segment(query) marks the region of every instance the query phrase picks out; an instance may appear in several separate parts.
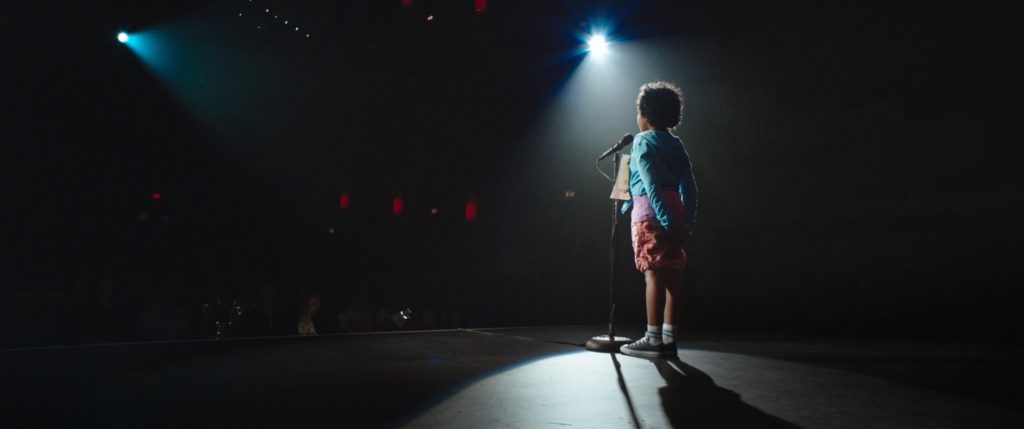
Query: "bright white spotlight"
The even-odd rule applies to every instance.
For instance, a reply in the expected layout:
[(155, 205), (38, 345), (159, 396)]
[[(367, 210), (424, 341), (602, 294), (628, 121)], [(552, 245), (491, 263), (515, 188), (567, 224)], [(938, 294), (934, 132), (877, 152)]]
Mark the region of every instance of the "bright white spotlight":
[(601, 56), (607, 53), (608, 49), (608, 42), (606, 38), (603, 34), (594, 34), (589, 38), (587, 42), (588, 46), (588, 51), (595, 55)]
[(122, 43), (126, 43), (127, 42), (129, 38), (127, 34), (124, 32), (120, 32), (117, 36), (117, 40)]

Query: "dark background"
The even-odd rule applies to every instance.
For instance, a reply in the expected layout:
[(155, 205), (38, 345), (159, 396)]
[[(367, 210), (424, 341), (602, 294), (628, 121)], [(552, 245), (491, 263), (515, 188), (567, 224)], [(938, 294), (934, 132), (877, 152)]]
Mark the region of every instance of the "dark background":
[[(686, 116), (677, 132), (687, 144), (701, 192), (700, 221), (689, 246), (684, 328), (828, 335), (864, 335), (1018, 343), (1021, 238), (1017, 119), (1021, 110), (1021, 48), (1015, 43), (1020, 11), (1009, 5), (970, 5), (691, 1), (488, 1), (485, 13), (474, 13), (472, 1), (435, 1), (255, 2), (241, 0), (72, 3), (13, 2), (3, 12), (4, 271), (0, 291), (3, 345), (22, 345), (210, 336), (196, 309), (219, 298), (248, 300), (291, 316), (304, 296), (318, 292), (324, 301), (316, 321), (321, 332), (344, 331), (333, 316), (347, 307), (370, 315), (409, 306), (421, 316), (412, 328), (597, 323), (606, 320), (609, 216), (608, 184), (591, 165), (564, 158), (558, 140), (534, 132), (553, 102), (583, 57), (577, 35), (598, 23), (614, 23), (616, 37), (657, 45), (666, 65), (683, 56), (694, 68), (679, 82), (687, 94)], [(631, 266), (627, 221), (622, 221), (616, 246), (619, 322), (642, 324), (642, 278)], [(178, 62), (160, 71), (114, 40), (115, 33), (162, 29), (194, 63)], [(262, 5), (287, 14), (304, 27), (299, 34), (263, 24)], [(582, 148), (570, 148), (581, 159), (594, 159), (630, 127)], [(479, 218), (468, 223), (462, 215), (467, 201), (476, 203)], [(280, 324), (240, 334), (291, 333)], [(400, 216), (391, 213), (391, 200), (399, 194), (406, 204)], [(569, 135), (588, 125), (565, 121), (560, 131)], [(181, 329), (152, 328), (170, 319), (184, 321)], [(342, 192), (352, 199), (347, 210), (337, 204)], [(272, 289), (272, 298), (251, 298)]]

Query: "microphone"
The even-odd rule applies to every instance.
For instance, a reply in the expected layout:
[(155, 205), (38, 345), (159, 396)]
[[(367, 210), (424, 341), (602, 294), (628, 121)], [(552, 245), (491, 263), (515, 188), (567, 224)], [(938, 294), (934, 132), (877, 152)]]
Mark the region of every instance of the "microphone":
[(602, 154), (598, 160), (599, 161), (604, 159), (628, 145), (632, 143), (633, 139), (633, 134), (625, 134), (622, 138), (617, 144), (606, 151)]

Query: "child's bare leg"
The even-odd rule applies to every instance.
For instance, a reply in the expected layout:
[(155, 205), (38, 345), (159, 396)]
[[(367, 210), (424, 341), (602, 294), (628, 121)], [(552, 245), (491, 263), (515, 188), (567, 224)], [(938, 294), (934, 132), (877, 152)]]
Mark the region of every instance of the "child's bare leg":
[(681, 281), (682, 279), (681, 272), (673, 270), (665, 272), (662, 283), (666, 291), (665, 296), (664, 319), (664, 323), (668, 325), (675, 325), (676, 313), (676, 306), (680, 297), (679, 292), (681, 288)]
[(660, 305), (665, 296), (665, 289), (663, 276), (653, 270), (644, 271), (646, 286), (646, 306), (647, 324), (653, 326), (660, 326), (661, 324), (659, 317), (662, 313)]

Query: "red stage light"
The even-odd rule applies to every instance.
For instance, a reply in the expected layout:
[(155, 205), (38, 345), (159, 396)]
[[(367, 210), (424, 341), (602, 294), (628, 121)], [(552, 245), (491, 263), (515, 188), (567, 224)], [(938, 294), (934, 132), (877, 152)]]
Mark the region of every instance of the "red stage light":
[(478, 14), (481, 14), (485, 12), (487, 7), (487, 1), (485, 0), (475, 0), (474, 4), (475, 10)]
[(347, 192), (340, 194), (339, 201), (339, 207), (342, 209), (348, 209), (350, 204), (350, 200), (349, 195)]
[(399, 215), (402, 213), (404, 206), (403, 200), (401, 196), (396, 196), (392, 202), (392, 211), (394, 215)]
[(151, 198), (154, 200), (160, 200), (161, 198), (161, 194), (159, 193), (152, 193)]
[(475, 221), (477, 216), (477, 207), (474, 201), (468, 201), (465, 206), (465, 218), (467, 222)]
[(410, 7), (412, 3), (412, 0), (402, 0), (402, 6), (405, 7)]

